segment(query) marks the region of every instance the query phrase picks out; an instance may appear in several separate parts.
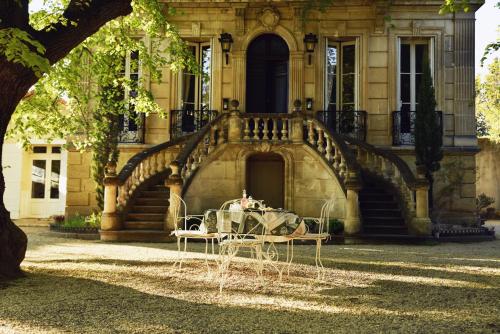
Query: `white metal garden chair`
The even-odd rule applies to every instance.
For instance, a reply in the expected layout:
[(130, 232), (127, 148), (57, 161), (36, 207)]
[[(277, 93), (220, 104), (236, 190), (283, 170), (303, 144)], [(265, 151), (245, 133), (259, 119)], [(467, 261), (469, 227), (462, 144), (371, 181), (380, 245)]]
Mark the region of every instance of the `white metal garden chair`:
[[(265, 228), (262, 224), (262, 216), (256, 212), (245, 212), (241, 211), (241, 215), (233, 210), (219, 210), (217, 213), (217, 224), (219, 236), (224, 236), (225, 239), (219, 241), (219, 259), (220, 291), (221, 293), (226, 280), (231, 262), (241, 249), (249, 249), (251, 253), (251, 257), (255, 260), (254, 264), (254, 268), (257, 274), (258, 278), (262, 279), (263, 265), (263, 249), (264, 239), (255, 237), (265, 233)], [(253, 225), (249, 225), (244, 221), (249, 217), (253, 218)]]
[[(176, 236), (177, 240), (178, 257), (174, 265), (175, 268), (178, 263), (180, 270), (184, 258), (181, 253), (181, 242), (184, 241), (184, 247), (183, 251), (185, 256), (187, 249), (187, 243), (188, 239), (200, 239), (205, 240), (205, 262), (209, 271), (210, 269), (208, 262), (208, 245), (210, 239), (211, 243), (212, 255), (215, 255), (214, 246), (214, 241), (219, 237), (216, 230), (212, 230), (207, 222), (207, 216), (208, 212), (204, 215), (187, 215), (187, 206), (184, 200), (176, 194), (172, 194), (173, 201), (169, 204), (175, 208), (171, 211), (173, 215), (173, 220), (175, 224), (175, 230), (170, 233)], [(188, 228), (188, 223), (193, 221), (194, 220), (198, 223), (191, 224)]]
[[(317, 269), (318, 279), (321, 279), (324, 272), (324, 267), (321, 260), (321, 249), (322, 241), (326, 240), (330, 238), (329, 227), (330, 213), (333, 208), (334, 204), (334, 199), (330, 199), (325, 201), (321, 208), (320, 217), (317, 218), (313, 217), (303, 217), (303, 222), (308, 221), (312, 223), (317, 226), (314, 232), (310, 232), (310, 227), (306, 224), (307, 229), (305, 234), (299, 235), (291, 235), (291, 251), (289, 263), (289, 267), (293, 261), (293, 254), (294, 240), (311, 240), (316, 242), (315, 257), (315, 264)], [(288, 269), (289, 274), (289, 268)]]

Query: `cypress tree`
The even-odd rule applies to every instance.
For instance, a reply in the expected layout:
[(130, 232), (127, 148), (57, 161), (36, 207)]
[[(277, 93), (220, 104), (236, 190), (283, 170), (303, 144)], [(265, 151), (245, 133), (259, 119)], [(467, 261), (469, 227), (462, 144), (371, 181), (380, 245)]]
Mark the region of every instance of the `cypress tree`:
[(440, 162), (443, 158), (442, 143), (442, 135), (441, 120), (436, 110), (435, 91), (433, 85), (429, 62), (424, 59), (423, 72), (417, 98), (415, 125), (415, 148), (417, 169), (421, 170), (424, 173), (430, 184), (430, 188), (429, 201), (432, 207), (432, 195), (433, 173), (440, 169)]

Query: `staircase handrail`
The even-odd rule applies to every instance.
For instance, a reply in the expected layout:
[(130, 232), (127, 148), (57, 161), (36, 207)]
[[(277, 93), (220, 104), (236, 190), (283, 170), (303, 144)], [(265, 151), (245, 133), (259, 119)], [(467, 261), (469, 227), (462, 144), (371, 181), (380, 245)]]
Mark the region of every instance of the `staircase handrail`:
[(181, 168), (185, 165), (187, 160), (191, 154), (201, 142), (209, 132), (215, 124), (219, 122), (228, 116), (228, 113), (224, 113), (217, 116), (217, 117), (207, 124), (199, 131), (192, 135), (192, 136), (186, 143), (183, 148), (179, 153), (175, 160)]
[(132, 173), (137, 166), (148, 157), (152, 156), (152, 155), (170, 147), (181, 144), (188, 139), (194, 135), (192, 133), (174, 139), (166, 142), (164, 142), (149, 148), (132, 156), (122, 168), (120, 172), (117, 176), (118, 181), (119, 181), (118, 185), (122, 185)]
[(413, 172), (405, 161), (397, 155), (392, 152), (385, 150), (380, 149), (372, 145), (354, 138), (347, 136), (343, 136), (344, 140), (348, 143), (353, 145), (362, 147), (363, 149), (367, 151), (383, 157), (393, 163), (396, 168), (398, 169), (401, 176), (406, 184), (411, 190), (415, 190), (417, 186), (426, 185), (429, 183), (425, 178), (418, 178)]

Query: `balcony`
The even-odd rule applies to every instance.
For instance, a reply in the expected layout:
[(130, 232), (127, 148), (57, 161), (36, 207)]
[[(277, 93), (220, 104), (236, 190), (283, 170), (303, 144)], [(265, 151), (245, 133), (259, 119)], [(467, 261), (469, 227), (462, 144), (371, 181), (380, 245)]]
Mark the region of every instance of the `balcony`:
[[(392, 116), (393, 146), (411, 145), (415, 145), (415, 127), (416, 111), (393, 111)], [(443, 115), (441, 111), (435, 111), (438, 115), (439, 125), (441, 134), (443, 135)]]
[(316, 118), (324, 124), (330, 131), (348, 136), (362, 141), (366, 141), (366, 111), (351, 111), (353, 110), (337, 111), (325, 110), (316, 112)]
[(211, 121), (217, 116), (218, 112), (217, 110), (209, 110), (205, 109), (197, 110), (189, 110), (183, 109), (181, 110), (171, 110), (170, 127), (171, 139), (175, 139), (184, 135), (196, 132)]

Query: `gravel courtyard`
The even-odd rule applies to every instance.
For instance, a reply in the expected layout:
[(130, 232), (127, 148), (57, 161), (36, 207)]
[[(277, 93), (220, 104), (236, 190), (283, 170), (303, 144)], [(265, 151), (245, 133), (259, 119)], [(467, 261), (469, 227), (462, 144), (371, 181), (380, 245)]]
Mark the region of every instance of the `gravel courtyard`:
[(190, 257), (181, 270), (171, 268), (176, 256), (175, 244), (155, 244), (139, 243), (117, 244), (58, 238), (42, 227), (25, 227), (29, 240), (29, 247), (23, 267), (28, 277), (9, 283), (0, 283), (0, 333), (334, 333), (500, 333), (500, 241), (464, 244), (444, 244), (431, 246), (377, 245), (328, 245), (323, 248), (324, 263), (328, 268), (325, 282), (314, 281), (314, 246), (296, 246), (296, 262), (291, 269), (290, 276), (278, 281), (276, 272), (265, 271), (264, 283), (257, 279), (246, 258), (233, 264), (229, 281), (223, 293), (219, 294), (214, 264), (209, 274), (201, 258), (202, 244), (190, 244)]

